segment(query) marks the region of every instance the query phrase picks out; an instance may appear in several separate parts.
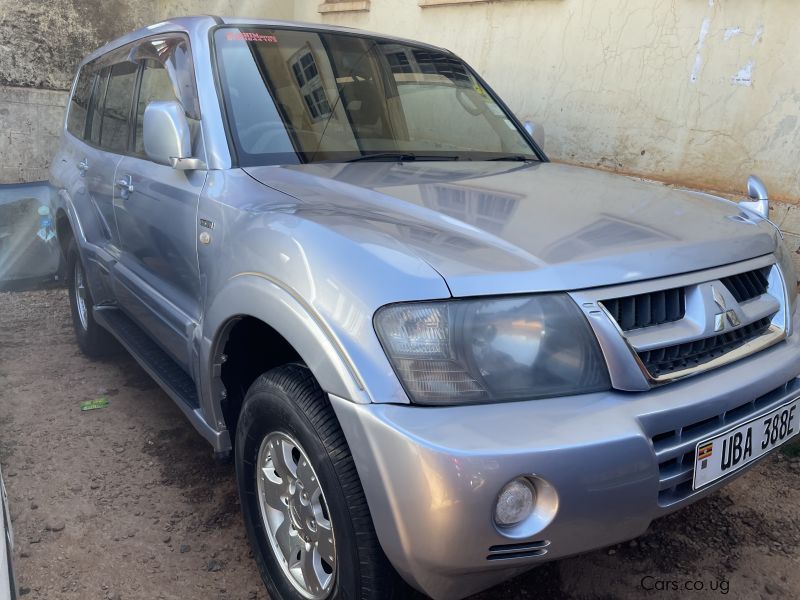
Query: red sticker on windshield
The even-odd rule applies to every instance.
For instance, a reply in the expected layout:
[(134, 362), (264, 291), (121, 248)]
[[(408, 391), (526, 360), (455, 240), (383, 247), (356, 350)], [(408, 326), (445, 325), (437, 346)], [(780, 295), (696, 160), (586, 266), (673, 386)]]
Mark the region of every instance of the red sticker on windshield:
[(274, 35), (262, 34), (254, 32), (227, 32), (226, 36), (228, 41), (244, 41), (251, 42), (274, 43), (278, 43), (277, 37)]

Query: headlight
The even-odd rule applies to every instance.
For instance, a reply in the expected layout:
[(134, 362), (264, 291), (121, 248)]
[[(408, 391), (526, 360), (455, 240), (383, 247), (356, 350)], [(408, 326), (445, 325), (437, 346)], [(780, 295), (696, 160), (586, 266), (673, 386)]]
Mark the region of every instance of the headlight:
[(582, 313), (567, 295), (560, 294), (502, 298), (426, 302), (390, 305), (382, 308), (375, 314), (375, 326), (382, 345), (408, 395), (413, 402), (424, 404), (474, 403), (519, 399), (529, 399), (591, 392), (609, 389), (610, 385), (607, 369), (596, 339)]

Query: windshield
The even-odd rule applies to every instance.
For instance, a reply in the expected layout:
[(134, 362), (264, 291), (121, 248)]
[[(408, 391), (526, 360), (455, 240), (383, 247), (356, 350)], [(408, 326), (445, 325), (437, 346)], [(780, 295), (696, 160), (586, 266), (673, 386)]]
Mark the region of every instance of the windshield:
[(229, 127), (242, 166), (330, 161), (371, 160), (485, 160), (490, 159), (539, 160), (523, 134), (462, 61), (449, 54), (432, 49), (384, 39), (338, 33), (262, 27), (224, 28), (215, 31), (217, 63), (227, 112)]

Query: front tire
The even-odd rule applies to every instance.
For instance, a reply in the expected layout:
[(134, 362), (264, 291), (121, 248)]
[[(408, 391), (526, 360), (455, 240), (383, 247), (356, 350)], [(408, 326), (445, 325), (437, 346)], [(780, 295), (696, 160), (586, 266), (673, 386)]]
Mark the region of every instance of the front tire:
[(99, 358), (115, 352), (118, 348), (112, 336), (95, 321), (92, 310), (94, 305), (85, 270), (81, 260), (75, 240), (71, 239), (67, 245), (66, 258), (68, 285), (72, 319), (77, 343), (84, 354), (93, 359)]
[(248, 390), (239, 418), (236, 433), (235, 460), (238, 486), (245, 524), (256, 561), (270, 596), (273, 600), (384, 599), (399, 595), (404, 588), (379, 546), (362, 488), (349, 448), (327, 397), (306, 367), (292, 364), (276, 368), (259, 377)]

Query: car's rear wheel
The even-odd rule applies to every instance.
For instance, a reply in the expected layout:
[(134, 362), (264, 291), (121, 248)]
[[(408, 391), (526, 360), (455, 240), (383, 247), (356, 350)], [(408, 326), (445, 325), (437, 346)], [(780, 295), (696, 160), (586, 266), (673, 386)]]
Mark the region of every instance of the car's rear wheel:
[(242, 407), (236, 432), (235, 458), (237, 479), (245, 523), (256, 561), (271, 598), (317, 600), (332, 598), (361, 599), (389, 598), (401, 594), (404, 588), (380, 548), (349, 448), (327, 397), (306, 367), (299, 365), (286, 365), (272, 370), (261, 376), (249, 389)]
[(84, 269), (75, 240), (71, 239), (68, 244), (66, 254), (67, 273), (69, 294), (73, 324), (77, 342), (83, 353), (92, 358), (100, 358), (119, 349), (111, 335), (96, 323), (92, 311), (94, 304)]

